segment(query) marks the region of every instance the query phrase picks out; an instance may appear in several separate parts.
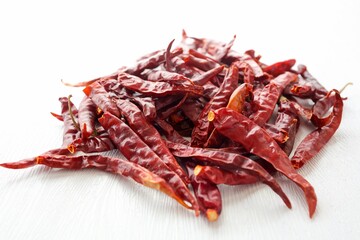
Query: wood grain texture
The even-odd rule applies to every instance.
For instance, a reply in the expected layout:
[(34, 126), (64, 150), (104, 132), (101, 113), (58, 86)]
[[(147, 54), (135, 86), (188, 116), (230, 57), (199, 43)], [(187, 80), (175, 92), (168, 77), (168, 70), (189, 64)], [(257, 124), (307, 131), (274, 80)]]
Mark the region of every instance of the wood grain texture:
[(0, 168), (0, 239), (26, 240), (65, 239), (69, 240), (88, 239), (307, 239), (357, 239), (360, 234), (360, 173), (360, 163), (358, 155), (360, 148), (360, 85), (358, 81), (360, 4), (357, 0), (340, 1), (328, 1), (325, 10), (322, 2), (307, 1), (297, 2), (292, 5), (287, 1), (255, 1), (224, 3), (208, 4), (192, 1), (175, 2), (168, 6), (153, 1), (99, 4), (67, 2), (52, 3), (36, 0), (4, 3), (0, 3), (0, 53), (1, 107), (0, 162), (14, 161), (36, 155), (61, 145), (62, 124), (50, 115), (49, 111), (60, 112), (59, 97), (73, 95), (73, 102), (79, 103), (83, 95), (80, 88), (72, 88), (61, 86), (60, 79), (77, 82), (108, 74), (145, 53), (165, 47), (171, 39), (180, 40), (182, 27), (191, 35), (225, 41), (230, 40), (235, 33), (238, 37), (233, 47), (240, 52), (253, 48), (269, 63), (294, 58), (308, 66), (310, 71), (328, 88), (340, 88), (351, 80), (355, 83), (342, 93), (349, 98), (344, 103), (343, 122), (334, 136), (322, 151), (307, 165), (299, 171), (314, 187), (318, 197), (318, 208), (312, 220), (308, 218), (306, 203), (302, 193), (297, 186), (281, 176), (276, 177), (292, 202), (293, 209), (289, 210), (269, 187), (259, 184), (247, 186), (219, 186), (223, 196), (223, 211), (217, 223), (210, 223), (203, 217), (197, 217), (160, 192), (142, 186), (129, 179), (91, 169), (79, 171), (53, 170), (42, 166), (17, 171)]

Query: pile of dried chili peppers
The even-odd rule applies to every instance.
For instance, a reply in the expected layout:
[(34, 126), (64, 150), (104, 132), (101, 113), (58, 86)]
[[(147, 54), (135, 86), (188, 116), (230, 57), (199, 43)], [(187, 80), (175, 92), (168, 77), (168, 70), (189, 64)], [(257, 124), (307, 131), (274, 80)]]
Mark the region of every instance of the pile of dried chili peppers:
[[(249, 184), (261, 182), (269, 186), (283, 201), (287, 207), (291, 208), (290, 201), (273, 175), (279, 172), (298, 185), (305, 195), (311, 218), (316, 210), (317, 199), (313, 186), (296, 171), (314, 157), (325, 145), (339, 127), (342, 115), (343, 101), (338, 90), (327, 90), (310, 73), (303, 64), (294, 69), (295, 59), (274, 63), (269, 65), (262, 62), (252, 49), (241, 54), (232, 49), (235, 37), (228, 44), (205, 38), (189, 37), (184, 31), (179, 46), (172, 48), (173, 40), (167, 48), (142, 56), (130, 67), (123, 67), (112, 74), (88, 81), (74, 84), (64, 83), (69, 86), (82, 87), (85, 95), (77, 108), (68, 96), (59, 98), (61, 105), (61, 114), (51, 113), (64, 124), (63, 145), (57, 149), (50, 150), (38, 156), (16, 162), (0, 163), (2, 167), (16, 169), (26, 168), (41, 164), (53, 168), (77, 169), (94, 168), (128, 177), (143, 185), (162, 191), (188, 209), (194, 210), (197, 217), (201, 212), (211, 221), (217, 220), (222, 210), (222, 200), (218, 184), (230, 185)], [(312, 123), (315, 129), (311, 132), (293, 149), (299, 125)], [(118, 149), (123, 158), (105, 156), (103, 152)]]

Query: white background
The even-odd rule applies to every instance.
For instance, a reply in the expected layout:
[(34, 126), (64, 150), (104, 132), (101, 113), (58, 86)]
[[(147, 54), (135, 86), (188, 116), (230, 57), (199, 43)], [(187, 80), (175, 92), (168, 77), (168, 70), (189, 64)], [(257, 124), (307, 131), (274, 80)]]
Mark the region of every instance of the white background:
[(318, 207), (313, 219), (309, 219), (304, 197), (299, 189), (283, 177), (278, 178), (293, 204), (293, 210), (288, 210), (281, 201), (268, 187), (261, 185), (230, 187), (220, 186), (223, 197), (223, 211), (218, 221), (209, 224), (203, 216), (196, 217), (163, 194), (135, 183), (130, 180), (91, 169), (82, 171), (52, 170), (42, 166), (21, 170), (0, 169), (0, 239), (169, 239), (272, 239), (357, 239), (360, 235), (360, 162), (359, 158), (360, 130), (359, 105), (360, 1), (202, 1), (131, 1), (120, 3), (105, 1), (35, 1), (1, 1), (0, 6), (0, 99), (1, 109), (0, 162), (14, 161), (39, 154), (49, 149), (59, 147), (61, 143), (62, 124), (48, 113), (60, 111), (59, 97), (72, 94), (74, 102), (78, 103), (83, 95), (81, 88), (64, 87), (59, 80), (74, 82), (87, 80), (111, 73), (121, 66), (130, 64), (141, 55), (165, 47), (173, 39), (180, 40), (183, 27), (191, 36), (206, 37), (228, 42), (236, 33), (237, 37), (234, 49), (240, 52), (251, 49), (262, 55), (264, 62), (269, 63), (294, 58), (300, 63), (306, 64), (311, 73), (327, 88), (340, 88), (350, 81), (355, 83), (343, 92), (343, 96), (349, 98), (345, 102), (342, 124), (329, 143), (300, 173), (312, 183), (318, 195)]

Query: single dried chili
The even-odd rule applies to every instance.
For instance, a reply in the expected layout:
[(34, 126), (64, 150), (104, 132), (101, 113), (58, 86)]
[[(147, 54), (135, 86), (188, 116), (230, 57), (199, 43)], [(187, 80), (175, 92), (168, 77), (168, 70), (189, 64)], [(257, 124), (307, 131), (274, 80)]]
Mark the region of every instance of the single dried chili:
[(213, 122), (214, 126), (223, 135), (243, 145), (245, 149), (254, 154), (271, 163), (276, 170), (283, 174), (299, 186), (304, 191), (309, 210), (309, 216), (312, 217), (316, 209), (317, 199), (314, 189), (309, 182), (294, 170), (291, 165), (288, 157), (279, 146), (266, 132), (266, 131), (254, 122), (243, 115), (233, 110), (225, 108), (221, 108), (209, 113), (209, 121)]

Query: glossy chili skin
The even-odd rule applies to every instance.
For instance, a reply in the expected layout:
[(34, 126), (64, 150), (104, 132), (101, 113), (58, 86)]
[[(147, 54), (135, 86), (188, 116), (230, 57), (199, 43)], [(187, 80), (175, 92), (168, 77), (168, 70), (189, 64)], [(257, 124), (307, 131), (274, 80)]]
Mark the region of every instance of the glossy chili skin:
[(185, 201), (189, 202), (192, 206), (186, 206), (194, 210), (196, 215), (198, 215), (199, 208), (196, 200), (188, 188), (178, 175), (168, 167), (150, 147), (125, 123), (120, 119), (110, 113), (105, 112), (99, 120), (100, 124), (107, 130), (113, 143), (128, 160), (137, 164), (147, 169), (165, 179), (178, 195)]
[(274, 140), (268, 135), (266, 131), (250, 119), (235, 111), (226, 108), (222, 108), (213, 112), (209, 118), (213, 123), (215, 127), (220, 133), (236, 142), (242, 144), (246, 150), (255, 155), (256, 155), (272, 164), (275, 169), (286, 176), (300, 187), (304, 191), (309, 210), (309, 214), (312, 218), (316, 208), (317, 198), (314, 189), (308, 181), (295, 171), (291, 165), (290, 160), (286, 154)]
[(154, 126), (147, 121), (144, 115), (138, 107), (130, 102), (120, 99), (117, 101), (117, 105), (122, 114), (126, 119), (128, 124), (135, 133), (155, 152), (168, 167), (178, 174), (181, 179), (186, 183), (188, 183), (189, 179), (184, 171), (178, 163), (165, 144), (161, 136)]
[[(321, 150), (334, 134), (339, 127), (342, 119), (343, 105), (343, 101), (340, 94), (337, 90), (333, 90), (324, 98), (333, 103), (333, 109), (331, 114), (328, 118), (327, 121), (323, 121), (323, 125), (318, 125), (316, 129), (307, 135), (301, 142), (296, 149), (291, 161), (292, 164), (295, 169), (299, 169), (306, 163), (310, 160)], [(334, 95), (335, 101), (332, 100)]]

